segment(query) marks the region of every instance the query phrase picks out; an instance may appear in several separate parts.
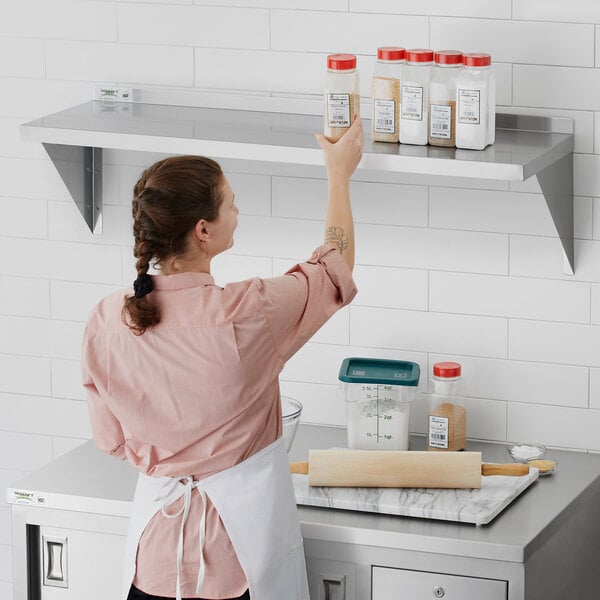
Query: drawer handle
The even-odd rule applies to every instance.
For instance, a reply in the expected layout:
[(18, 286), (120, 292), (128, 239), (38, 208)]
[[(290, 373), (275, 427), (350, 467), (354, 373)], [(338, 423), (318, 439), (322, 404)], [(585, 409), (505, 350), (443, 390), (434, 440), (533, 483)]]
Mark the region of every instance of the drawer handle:
[(67, 552), (68, 538), (59, 538), (42, 535), (42, 547), (44, 571), (43, 585), (48, 586), (68, 588), (68, 561)]

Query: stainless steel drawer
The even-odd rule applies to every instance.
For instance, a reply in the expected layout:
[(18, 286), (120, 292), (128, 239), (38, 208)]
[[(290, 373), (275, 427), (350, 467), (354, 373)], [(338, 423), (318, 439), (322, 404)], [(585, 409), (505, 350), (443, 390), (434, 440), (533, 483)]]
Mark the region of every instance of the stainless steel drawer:
[(440, 597), (446, 600), (507, 600), (507, 582), (503, 581), (435, 573), (373, 566), (372, 571), (372, 600), (433, 600)]

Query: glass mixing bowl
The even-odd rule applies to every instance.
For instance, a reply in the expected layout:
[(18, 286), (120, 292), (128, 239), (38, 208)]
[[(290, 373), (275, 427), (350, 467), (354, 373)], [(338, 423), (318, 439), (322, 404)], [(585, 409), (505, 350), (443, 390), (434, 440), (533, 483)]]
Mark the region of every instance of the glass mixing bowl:
[(296, 400), (286, 396), (281, 396), (283, 430), (282, 434), (286, 451), (289, 452), (295, 437), (300, 420), (300, 418), (302, 411), (302, 404)]

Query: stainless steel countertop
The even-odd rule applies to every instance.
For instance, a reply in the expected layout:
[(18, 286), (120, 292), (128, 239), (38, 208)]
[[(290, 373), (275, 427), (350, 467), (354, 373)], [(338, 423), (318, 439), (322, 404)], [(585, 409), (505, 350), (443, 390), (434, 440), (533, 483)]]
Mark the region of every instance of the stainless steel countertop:
[[(523, 563), (568, 519), (569, 515), (589, 505), (591, 496), (596, 506), (600, 506), (600, 455), (577, 452), (548, 450), (547, 456), (559, 459), (558, 469), (549, 476), (541, 477), (488, 525), (480, 526), (469, 524), (332, 509), (300, 506), (299, 511), (303, 534), (307, 538), (512, 562)], [(15, 502), (15, 492), (33, 492), (29, 505), (128, 517), (137, 475), (132, 466), (99, 452), (93, 441), (89, 441), (9, 487), (7, 491), (8, 502)], [(307, 460), (309, 448), (326, 448), (346, 445), (346, 428), (302, 424), (289, 456), (292, 461)], [(510, 460), (504, 444), (469, 441), (467, 449), (482, 452), (483, 460), (489, 462), (506, 462)], [(412, 436), (410, 449), (424, 449), (424, 437)], [(595, 511), (594, 518), (600, 518), (600, 511)]]

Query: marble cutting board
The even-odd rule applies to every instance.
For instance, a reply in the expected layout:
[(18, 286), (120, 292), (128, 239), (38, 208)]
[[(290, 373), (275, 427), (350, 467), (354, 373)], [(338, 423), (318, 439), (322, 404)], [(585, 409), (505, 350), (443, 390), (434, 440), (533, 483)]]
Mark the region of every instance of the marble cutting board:
[(478, 489), (400, 488), (352, 488), (330, 487), (310, 487), (308, 483), (308, 475), (294, 474), (292, 476), (297, 504), (376, 513), (472, 523), (479, 525), (488, 524), (521, 493), (539, 477), (539, 470), (531, 467), (529, 474), (521, 477), (497, 476), (482, 477), (482, 487)]

